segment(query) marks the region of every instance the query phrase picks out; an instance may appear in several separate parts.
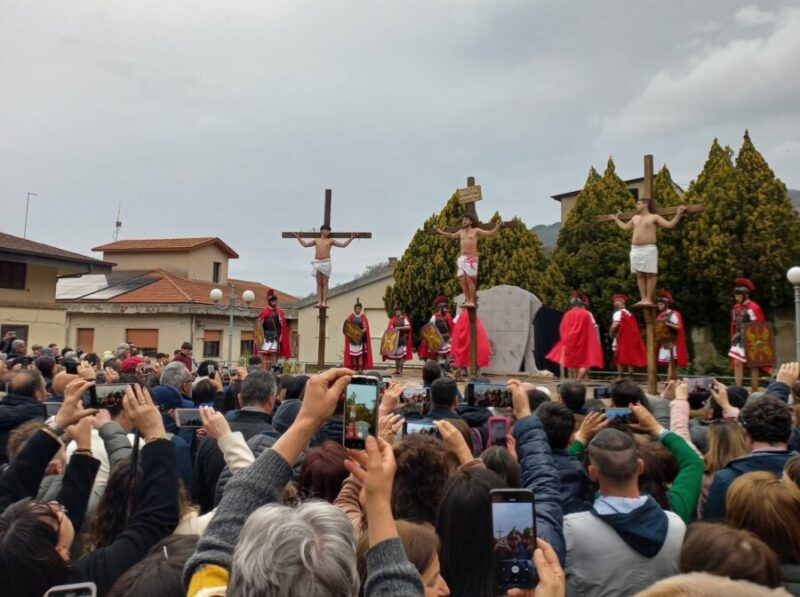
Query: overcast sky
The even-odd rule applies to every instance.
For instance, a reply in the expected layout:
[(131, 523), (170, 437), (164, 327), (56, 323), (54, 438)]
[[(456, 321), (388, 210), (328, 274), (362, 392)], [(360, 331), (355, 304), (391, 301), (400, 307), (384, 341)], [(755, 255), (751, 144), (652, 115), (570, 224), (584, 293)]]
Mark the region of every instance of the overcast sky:
[(0, 230), (22, 236), (27, 191), (38, 193), (31, 201), (28, 238), (84, 253), (112, 239), (117, 208), (122, 203), (122, 238), (220, 236), (240, 254), (230, 273), (303, 296), (315, 288), (308, 269), (312, 251), (280, 237), (280, 231), (320, 226), (325, 187), (333, 188), (333, 229), (372, 231), (375, 237), (335, 252), (333, 284), (348, 281), (368, 265), (402, 253), (416, 228), (473, 174), (483, 188), (482, 217), (498, 209), (505, 218), (518, 215), (530, 226), (559, 220), (559, 206), (549, 195), (580, 188), (592, 163), (601, 171), (610, 154), (623, 178), (641, 177), (643, 153), (654, 153), (657, 167), (666, 162), (678, 183), (685, 185), (700, 172), (713, 137), (738, 150), (745, 127), (780, 178), (793, 188), (800, 187), (800, 0), (763, 2), (659, 0), (584, 1), (364, 0), (315, 1), (97, 0), (46, 1), (0, 0)]

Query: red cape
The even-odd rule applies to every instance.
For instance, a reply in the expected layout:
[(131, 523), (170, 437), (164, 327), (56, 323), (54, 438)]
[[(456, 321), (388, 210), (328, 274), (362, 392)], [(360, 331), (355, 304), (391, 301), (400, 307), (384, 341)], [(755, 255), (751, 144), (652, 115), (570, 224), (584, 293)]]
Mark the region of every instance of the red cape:
[[(669, 310), (675, 314), (678, 320), (679, 329), (677, 331), (675, 343), (676, 347), (676, 367), (685, 367), (688, 363), (688, 354), (686, 346), (685, 328), (681, 314), (674, 310)], [(663, 320), (665, 316), (666, 312), (658, 313), (657, 320)]]
[[(417, 352), (421, 360), (432, 359), (438, 359), (438, 353), (429, 350), (425, 339), (422, 339)], [(445, 314), (446, 316), (448, 327), (450, 331), (451, 341), (451, 347), (452, 345), (452, 340), (454, 325), (454, 321), (452, 317), (449, 312)]]
[[(363, 341), (364, 345), (363, 362), (363, 369), (370, 369), (374, 367), (371, 346), (371, 338), (368, 319), (365, 315), (361, 315), (361, 320), (364, 327), (364, 337)], [(348, 368), (352, 368), (352, 358), (349, 349), (349, 342), (346, 336), (344, 342), (344, 367)], [(351, 320), (355, 317), (352, 313), (347, 318), (347, 320)]]
[(583, 308), (573, 307), (562, 318), (559, 329), (560, 338), (545, 357), (549, 360), (561, 365), (562, 353), (564, 349), (563, 366), (569, 368), (603, 368), (603, 357), (602, 350), (591, 313)]
[[(291, 350), (289, 338), (289, 331), (284, 312), (281, 308), (277, 307), (274, 310), (278, 313), (279, 318), (281, 325), (281, 333), (279, 343), (278, 357), (283, 357), (287, 359), (291, 358)], [(263, 323), (263, 321), (273, 310), (271, 307), (265, 307), (258, 316), (259, 321)], [(261, 347), (254, 347), (258, 353), (263, 353), (259, 349)]]
[[(412, 329), (408, 329), (408, 342), (406, 347), (406, 351), (404, 359), (407, 361), (413, 359), (413, 338)], [(396, 317), (392, 317), (389, 321), (387, 325), (387, 329), (390, 329), (394, 327), (394, 322), (400, 318)], [(401, 316), (409, 322), (409, 327), (411, 327), (411, 323), (410, 319), (406, 316)], [(382, 356), (383, 361), (389, 360), (393, 360), (386, 356)]]
[(638, 324), (635, 317), (628, 310), (623, 310), (619, 324), (617, 339), (617, 348), (612, 361), (612, 366), (621, 365), (629, 365), (637, 367), (645, 367), (647, 364), (647, 355), (645, 345), (642, 339)]
[[(765, 317), (761, 308), (755, 301), (748, 299), (740, 305), (737, 303), (730, 309), (731, 321), (731, 330), (730, 334), (732, 339), (736, 332), (736, 321), (735, 321), (738, 310), (747, 308), (753, 311), (756, 318), (755, 321), (765, 321)], [(735, 369), (735, 361), (731, 357), (730, 361), (731, 365), (731, 369)], [(769, 371), (770, 368), (766, 367), (762, 367), (761, 370), (765, 372)]]
[[(461, 311), (454, 320), (454, 324), (452, 329), (451, 344), (452, 348), (451, 353), (454, 359), (454, 365), (457, 367), (468, 368), (470, 365), (470, 343), (469, 318), (466, 312)], [(490, 345), (487, 332), (476, 312), (477, 350), (477, 366), (480, 368), (487, 367), (490, 362)]]

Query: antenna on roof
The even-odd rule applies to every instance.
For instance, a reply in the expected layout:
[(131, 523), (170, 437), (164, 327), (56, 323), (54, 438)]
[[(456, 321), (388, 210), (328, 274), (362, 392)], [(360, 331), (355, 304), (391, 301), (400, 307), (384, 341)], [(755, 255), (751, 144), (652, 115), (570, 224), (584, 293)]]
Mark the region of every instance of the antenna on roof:
[(120, 220), (121, 206), (121, 201), (120, 201), (117, 214), (115, 225), (115, 230), (113, 236), (114, 241), (119, 240), (119, 235), (122, 225), (122, 221)]

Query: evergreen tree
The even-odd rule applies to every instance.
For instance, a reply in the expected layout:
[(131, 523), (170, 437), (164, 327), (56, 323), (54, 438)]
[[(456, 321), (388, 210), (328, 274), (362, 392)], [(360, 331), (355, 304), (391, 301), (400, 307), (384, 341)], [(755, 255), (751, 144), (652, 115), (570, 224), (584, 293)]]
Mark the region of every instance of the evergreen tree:
[[(670, 230), (659, 230), (658, 245), (659, 256), (658, 275), (658, 289), (667, 289), (672, 293), (675, 300), (677, 309), (681, 311), (681, 306), (690, 303), (694, 300), (693, 286), (687, 278), (686, 267), (686, 254), (684, 238), (687, 234), (687, 226), (692, 217), (691, 216), (682, 220), (676, 229)], [(685, 200), (676, 190), (669, 169), (664, 165), (654, 177), (654, 200), (657, 208), (672, 207), (685, 204)]]
[[(433, 227), (459, 227), (465, 210), (454, 193), (441, 212), (428, 218), (421, 229), (416, 231), (410, 243), (396, 267), (394, 277), (394, 286), (387, 286), (384, 301), (388, 313), (392, 313), (396, 299), (411, 319), (414, 329), (418, 330), (431, 316), (432, 300), (440, 294), (453, 298), (462, 292), (456, 277), (456, 261), (459, 254), (459, 240), (427, 233)], [(502, 284), (519, 286), (537, 295), (543, 302), (547, 302), (563, 293), (558, 272), (548, 269), (541, 241), (520, 219), (514, 218), (514, 225), (500, 230), (496, 236), (479, 240), (480, 259), (478, 280), (479, 290)], [(496, 212), (489, 223), (496, 223), (502, 219)]]

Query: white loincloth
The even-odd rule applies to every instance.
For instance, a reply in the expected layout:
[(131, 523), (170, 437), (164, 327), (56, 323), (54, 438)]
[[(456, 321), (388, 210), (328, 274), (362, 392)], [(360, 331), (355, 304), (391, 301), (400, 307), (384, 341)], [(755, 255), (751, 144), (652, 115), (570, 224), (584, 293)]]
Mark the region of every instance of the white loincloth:
[(631, 271), (634, 273), (639, 272), (656, 274), (658, 271), (658, 250), (656, 244), (650, 244), (646, 245), (631, 245), (630, 258)]
[(457, 277), (461, 277), (465, 275), (472, 278), (477, 278), (478, 272), (478, 256), (470, 256), (460, 255), (457, 260)]
[(279, 353), (279, 343), (277, 339), (272, 341), (265, 341), (259, 349), (259, 352), (266, 353)]
[(744, 346), (740, 344), (735, 344), (730, 347), (729, 351), (728, 356), (734, 359), (743, 363), (747, 363), (747, 358)]
[(332, 271), (331, 259), (318, 260), (311, 261), (312, 268), (312, 272), (311, 273), (312, 277), (316, 277), (317, 273), (320, 273), (329, 278), (330, 278)]
[(668, 364), (672, 361), (677, 360), (677, 347), (675, 343), (673, 343), (671, 349), (664, 346), (659, 346), (657, 361), (660, 364)]
[(364, 343), (359, 344), (355, 344), (348, 342), (349, 346), (349, 352), (350, 356), (358, 357), (363, 355), (365, 351), (364, 350)]
[(438, 349), (437, 353), (440, 355), (443, 355), (448, 353), (451, 352), (451, 344), (450, 342), (446, 342)]

